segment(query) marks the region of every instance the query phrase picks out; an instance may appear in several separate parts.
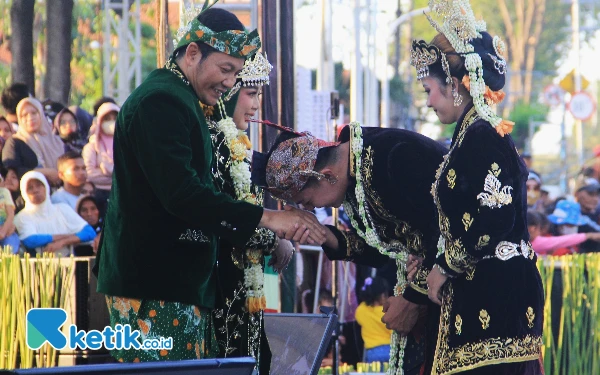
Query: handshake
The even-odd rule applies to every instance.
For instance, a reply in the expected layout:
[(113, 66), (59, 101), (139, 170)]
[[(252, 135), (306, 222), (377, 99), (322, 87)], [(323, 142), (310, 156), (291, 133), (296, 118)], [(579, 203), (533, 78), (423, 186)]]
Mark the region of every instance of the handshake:
[(326, 243), (329, 245), (333, 243), (337, 244), (335, 237), (326, 227), (319, 223), (315, 215), (310, 212), (294, 208), (288, 205), (282, 211), (269, 210), (265, 209), (258, 227), (266, 228), (276, 233), (280, 240), (278, 246), (273, 253), (269, 265), (273, 267), (276, 272), (280, 272), (286, 268), (294, 253), (295, 249), (291, 242), (292, 240), (298, 244), (322, 245)]
[(288, 240), (292, 240), (300, 244), (318, 245), (319, 246), (326, 243), (330, 235), (333, 235), (324, 225), (320, 224), (315, 215), (310, 212), (302, 210), (286, 205), (283, 210), (279, 211), (265, 209), (258, 227), (266, 228), (276, 233), (279, 238)]

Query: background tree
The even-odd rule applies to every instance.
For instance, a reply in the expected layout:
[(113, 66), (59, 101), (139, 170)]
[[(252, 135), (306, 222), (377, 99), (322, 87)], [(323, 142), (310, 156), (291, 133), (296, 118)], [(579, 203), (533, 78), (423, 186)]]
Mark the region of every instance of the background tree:
[(34, 93), (35, 87), (35, 79), (33, 61), (33, 30), (34, 10), (35, 0), (13, 0), (10, 12), (12, 33), (10, 42), (12, 57), (11, 67), (12, 77), (12, 82), (21, 82), (27, 84), (31, 92)]
[(46, 1), (47, 22), (46, 26), (47, 34), (47, 51), (46, 72), (44, 86), (44, 95), (46, 99), (50, 99), (64, 104), (68, 104), (69, 95), (71, 87), (71, 69), (70, 65), (72, 56), (71, 50), (72, 40), (72, 24), (73, 0), (60, 0), (60, 7), (56, 2)]

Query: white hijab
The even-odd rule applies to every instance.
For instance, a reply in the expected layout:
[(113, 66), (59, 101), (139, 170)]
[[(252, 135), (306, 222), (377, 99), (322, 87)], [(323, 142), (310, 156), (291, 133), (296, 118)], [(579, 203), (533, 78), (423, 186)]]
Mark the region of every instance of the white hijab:
[[(35, 171), (31, 171), (24, 174), (20, 182), (21, 194), (25, 202), (25, 208), (17, 214), (14, 222), (21, 240), (33, 235), (45, 234), (54, 235), (58, 235), (75, 234), (81, 231), (87, 224), (70, 206), (61, 203), (57, 204), (53, 204), (50, 199), (50, 190), (49, 185), (45, 177), (42, 173)], [(44, 184), (46, 192), (46, 199), (40, 204), (34, 204), (29, 198), (27, 194), (27, 183), (33, 179), (38, 180)], [(63, 248), (56, 253), (67, 257), (71, 252), (71, 248)]]

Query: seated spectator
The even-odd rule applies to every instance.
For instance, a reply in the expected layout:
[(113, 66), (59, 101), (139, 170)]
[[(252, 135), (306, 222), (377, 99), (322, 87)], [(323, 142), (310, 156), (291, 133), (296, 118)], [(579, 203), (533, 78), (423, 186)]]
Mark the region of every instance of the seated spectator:
[(381, 320), (384, 314), (383, 309), (383, 304), (387, 300), (389, 287), (385, 279), (378, 277), (373, 278), (367, 277), (361, 290), (361, 297), (363, 300), (356, 310), (355, 314), (356, 320), (361, 327), (361, 335), (365, 345), (366, 353), (365, 357), (367, 363), (376, 362), (389, 362), (390, 356), (390, 346), (392, 333)]
[(88, 112), (82, 108), (78, 106), (70, 106), (69, 109), (72, 113), (74, 113), (78, 124), (79, 136), (80, 139), (84, 140), (84, 144), (88, 140), (93, 120), (93, 116)]
[(17, 106), (21, 100), (25, 98), (30, 97), (29, 89), (27, 85), (22, 83), (14, 83), (3, 90), (0, 101), (6, 113), (6, 118), (13, 127), (13, 131), (16, 132), (18, 128)]
[(114, 103), (107, 102), (101, 105), (98, 111), (98, 126), (95, 127), (95, 132), (90, 138), (89, 142), (83, 149), (83, 155), (88, 175), (88, 180), (94, 183), (96, 187), (96, 197), (103, 213), (107, 202), (111, 188), (114, 163), (113, 156), (113, 137), (117, 115), (120, 108)]
[(113, 98), (109, 97), (102, 97), (96, 101), (93, 106), (93, 118), (92, 123), (87, 136), (88, 140), (96, 131), (96, 129), (98, 122), (98, 117), (99, 109), (103, 104), (107, 103), (111, 103), (117, 105), (116, 101)]
[(64, 108), (54, 117), (53, 128), (54, 133), (58, 135), (64, 143), (65, 151), (73, 151), (81, 153), (84, 146), (87, 143), (80, 137), (79, 126), (77, 119), (73, 113), (68, 108)]
[(14, 221), (15, 213), (15, 206), (10, 192), (4, 185), (4, 179), (0, 177), (0, 245), (3, 250), (6, 246), (10, 246), (10, 251), (14, 254), (19, 253), (20, 243), (19, 238), (15, 231)]
[(12, 168), (8, 168), (2, 167), (0, 170), (0, 174), (4, 182), (4, 187), (6, 187), (9, 191), (11, 193), (12, 199), (15, 205), (15, 215), (19, 212), (24, 208), (25, 203), (21, 194), (20, 190), (19, 181), (16, 170)]
[(34, 169), (45, 175), (48, 180), (53, 186), (57, 186), (60, 182), (56, 168), (58, 157), (64, 153), (64, 145), (58, 136), (52, 134), (52, 130), (45, 116), (40, 102), (33, 98), (26, 98), (21, 101), (17, 107), (17, 113), (19, 121), (21, 125), (15, 135), (7, 141), (2, 154), (3, 165), (16, 169), (20, 177), (27, 172)]
[[(556, 207), (551, 215), (548, 216), (549, 221), (554, 225), (552, 232), (553, 235), (557, 236), (577, 234), (579, 227), (589, 222), (589, 218), (581, 215), (580, 205), (576, 202), (564, 199), (557, 202)], [(558, 249), (553, 253), (556, 255), (561, 255), (579, 252), (579, 248), (573, 245)]]
[(95, 197), (96, 190), (95, 186), (92, 182), (88, 181), (86, 181), (86, 182), (83, 186), (81, 193), (84, 196), (91, 196)]
[(587, 240), (600, 241), (600, 233), (577, 233), (555, 236), (548, 236), (543, 234), (543, 214), (532, 210), (528, 210), (527, 215), (528, 229), (533, 250), (539, 255), (564, 255), (573, 253), (575, 246), (579, 245)]
[(77, 203), (76, 212), (96, 231), (96, 237), (92, 242), (76, 246), (74, 250), (76, 256), (93, 256), (97, 250), (97, 244), (95, 240), (100, 235), (102, 228), (102, 220), (96, 199), (92, 196), (82, 196)]
[[(575, 198), (581, 207), (581, 213), (589, 220), (578, 228), (578, 233), (591, 233), (600, 231), (600, 183), (595, 179), (591, 177), (582, 176), (577, 179), (575, 189)], [(580, 253), (600, 252), (600, 243), (593, 241), (586, 241), (580, 245)]]
[(94, 229), (73, 210), (67, 204), (53, 204), (50, 200), (50, 188), (46, 179), (40, 172), (30, 171), (23, 176), (20, 185), (23, 197), (26, 203), (24, 209), (15, 216), (15, 225), (22, 243), (30, 251), (35, 249), (35, 253), (50, 252), (63, 256), (68, 256), (72, 253), (71, 249), (72, 245), (92, 241), (96, 235)]
[(526, 182), (527, 194), (527, 204), (528, 208), (541, 212), (545, 209), (544, 208), (540, 198), (541, 198), (541, 188), (542, 184), (541, 179), (537, 174), (533, 172), (529, 172), (528, 179)]
[(70, 206), (75, 212), (76, 208), (77, 202), (82, 196), (82, 190), (87, 178), (87, 174), (84, 162), (82, 156), (78, 153), (74, 151), (70, 151), (60, 156), (58, 160), (58, 176), (63, 183), (62, 187), (52, 194), (51, 199), (52, 203), (64, 203)]
[(3, 116), (0, 116), (0, 138), (1, 138), (5, 141), (12, 137), (14, 134), (13, 128), (9, 121)]

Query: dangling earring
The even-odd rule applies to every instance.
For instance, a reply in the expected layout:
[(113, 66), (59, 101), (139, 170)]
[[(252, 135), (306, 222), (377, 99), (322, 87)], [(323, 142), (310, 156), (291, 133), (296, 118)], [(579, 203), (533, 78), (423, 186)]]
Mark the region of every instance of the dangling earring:
[(463, 100), (463, 99), (462, 95), (459, 94), (457, 89), (453, 87), (452, 91), (452, 95), (454, 99), (454, 106), (457, 107), (461, 105)]

